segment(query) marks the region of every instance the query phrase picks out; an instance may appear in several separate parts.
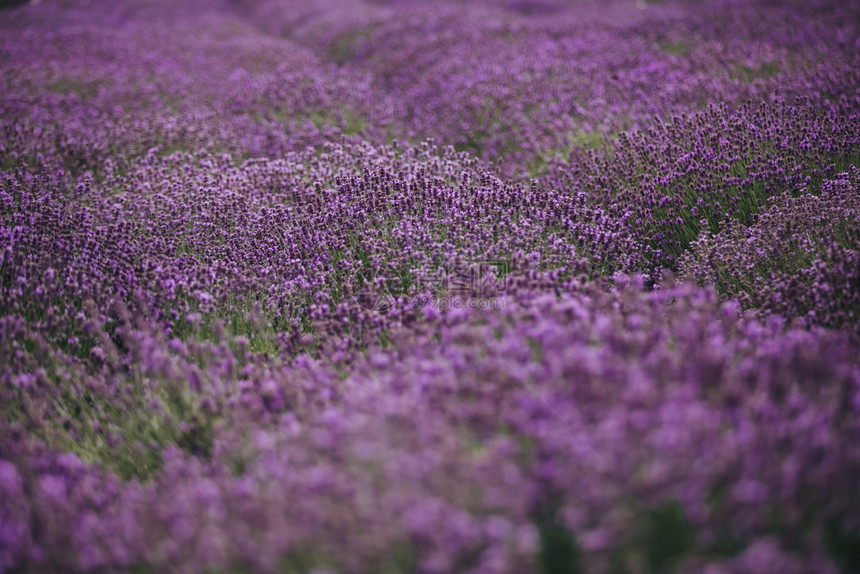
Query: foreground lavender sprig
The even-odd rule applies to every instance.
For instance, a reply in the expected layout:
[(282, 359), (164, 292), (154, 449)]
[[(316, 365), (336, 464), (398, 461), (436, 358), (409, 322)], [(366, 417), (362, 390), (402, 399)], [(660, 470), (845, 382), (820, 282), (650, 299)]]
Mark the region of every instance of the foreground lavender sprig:
[[(129, 567), (134, 563), (185, 571), (246, 565), (258, 571), (298, 563), (352, 573), (389, 565), (395, 571), (520, 571), (534, 567), (551, 531), (564, 531), (587, 572), (605, 572), (612, 560), (661, 568), (673, 562), (693, 571), (710, 562), (739, 573), (766, 555), (776, 573), (779, 564), (795, 562), (800, 570), (833, 569), (833, 538), (850, 534), (859, 501), (860, 454), (852, 438), (858, 429), (860, 379), (854, 342), (841, 335), (783, 329), (781, 323), (739, 318), (737, 305), (719, 306), (713, 291), (671, 286), (650, 294), (640, 292), (641, 278), (616, 277), (623, 290), (569, 285), (565, 295), (509, 297), (502, 313), (450, 312), (415, 331), (395, 335), (391, 350), (374, 349), (342, 378), (327, 365), (305, 358), (291, 365), (273, 363), (226, 338), (190, 345), (126, 327), (119, 335), (131, 361), (79, 363), (59, 353), (25, 359), (43, 367), (34, 381), (7, 382), (5, 404), (23, 404), (41, 417), (3, 423), (4, 504), (10, 509), (8, 565), (68, 568)], [(123, 430), (124, 421), (86, 407), (86, 394), (76, 400), (62, 389), (78, 380), (105, 398), (112, 393), (95, 380), (130, 385), (137, 376), (145, 383), (147, 410), (211, 445), (202, 452), (186, 441), (185, 453), (169, 445), (141, 445), (163, 450), (165, 468), (149, 482), (122, 485), (100, 468), (46, 449), (27, 437), (63, 432), (55, 404), (79, 405), (86, 418), (67, 427), (88, 442)], [(214, 423), (200, 428), (196, 413), (208, 413)], [(22, 344), (35, 335), (17, 332)]]

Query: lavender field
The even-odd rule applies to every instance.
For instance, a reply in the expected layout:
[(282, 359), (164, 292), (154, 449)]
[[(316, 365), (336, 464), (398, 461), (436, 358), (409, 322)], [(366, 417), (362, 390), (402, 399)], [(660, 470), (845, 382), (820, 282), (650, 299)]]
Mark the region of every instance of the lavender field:
[(860, 0), (42, 0), (0, 10), (0, 573), (567, 574), (780, 574), (860, 572)]

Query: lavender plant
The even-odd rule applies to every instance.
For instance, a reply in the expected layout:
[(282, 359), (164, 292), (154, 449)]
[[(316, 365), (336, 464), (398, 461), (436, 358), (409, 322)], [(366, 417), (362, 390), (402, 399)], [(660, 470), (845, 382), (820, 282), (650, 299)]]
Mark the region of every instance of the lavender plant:
[(739, 300), (744, 306), (796, 319), (802, 324), (817, 324), (856, 331), (860, 309), (858, 274), (857, 247), (860, 243), (860, 219), (857, 214), (860, 195), (860, 178), (856, 167), (852, 166), (850, 172), (843, 173), (839, 179), (824, 181), (820, 196), (806, 192), (796, 197), (787, 194), (773, 200), (768, 209), (751, 228), (733, 224), (716, 236), (705, 233), (685, 256), (681, 274), (702, 283), (715, 283), (726, 297)]
[(475, 2), (203, 0), (179, 3), (45, 0), (2, 11), (0, 26), (0, 572), (575, 573), (838, 573), (860, 569), (860, 342), (858, 2), (630, 2), (480, 0)]

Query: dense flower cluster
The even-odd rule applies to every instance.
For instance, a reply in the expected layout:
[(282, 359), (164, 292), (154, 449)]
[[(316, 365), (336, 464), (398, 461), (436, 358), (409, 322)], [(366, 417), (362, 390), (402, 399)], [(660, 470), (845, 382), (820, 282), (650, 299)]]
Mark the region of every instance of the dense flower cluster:
[(731, 2), (697, 6), (671, 5), (636, 11), (630, 2), (578, 2), (575, 10), (560, 1), (489, 1), (452, 4), (397, 2), (397, 9), (375, 6), (354, 7), (347, 18), (332, 17), (332, 1), (308, 1), (300, 10), (277, 1), (244, 0), (240, 3), (253, 20), (273, 33), (293, 36), (351, 69), (366, 70), (386, 92), (398, 95), (391, 103), (396, 118), (409, 129), (408, 135), (433, 135), (499, 163), (505, 175), (536, 175), (582, 148), (601, 148), (605, 140), (628, 128), (648, 128), (655, 114), (666, 118), (718, 101), (734, 107), (748, 100), (766, 101), (776, 88), (792, 101), (797, 94), (812, 99), (819, 108), (860, 111), (856, 87), (860, 80), (857, 39), (848, 23), (854, 14), (845, 3), (787, 7), (772, 3)]
[(839, 573), (860, 569), (860, 32), (858, 1), (744, 2), (501, 0), (451, 1), (134, 0), (46, 0), (3, 11), (0, 21), (0, 572), (543, 573)]
[(820, 196), (807, 192), (797, 196), (786, 194), (772, 198), (772, 204), (753, 226), (747, 227), (734, 223), (715, 236), (704, 234), (684, 257), (681, 274), (702, 283), (714, 283), (726, 297), (736, 299), (746, 306), (794, 318), (802, 324), (820, 324), (835, 328), (858, 329), (860, 325), (860, 263), (857, 248), (860, 243), (860, 172), (853, 165), (850, 173), (843, 173), (839, 179), (824, 181)]
[(211, 10), (211, 3), (198, 0), (179, 4), (159, 3), (127, 5), (99, 1), (85, 8), (49, 2), (4, 14), (0, 44), (4, 56), (0, 111), (0, 149), (6, 169), (21, 162), (45, 164), (77, 173), (124, 168), (129, 160), (143, 156), (151, 149), (196, 151), (202, 147), (247, 157), (273, 156), (319, 144), (328, 139), (359, 132), (384, 140), (389, 112), (364, 76), (321, 61), (306, 49), (269, 38), (224, 11)]
[[(3, 405), (18, 422), (4, 425), (4, 496), (13, 542), (9, 562), (37, 565), (44, 559), (61, 568), (130, 567), (137, 563), (186, 571), (244, 565), (260, 571), (295, 562), (359, 572), (388, 567), (401, 571), (517, 572), (535, 565), (541, 543), (551, 540), (562, 557), (580, 547), (579, 565), (589, 572), (607, 571), (611, 564), (645, 561), (658, 571), (677, 561), (692, 570), (715, 558), (729, 571), (747, 572), (747, 562), (789, 563), (804, 571), (827, 571), (835, 566), (823, 551), (855, 526), (860, 455), (856, 442), (860, 389), (856, 344), (836, 332), (784, 330), (783, 322), (740, 318), (738, 305), (720, 306), (713, 291), (669, 285), (653, 293), (642, 293), (643, 277), (615, 276), (619, 287), (571, 282), (563, 295), (510, 295), (501, 313), (463, 312), (429, 320), (416, 329), (392, 332), (392, 349), (375, 349), (340, 373), (337, 366), (305, 357), (288, 364), (247, 351), (247, 344), (228, 337), (186, 341), (122, 325), (99, 361), (83, 362), (52, 348), (19, 322), (5, 321), (4, 338), (18, 356), (21, 375), (6, 387)], [(91, 467), (75, 456), (48, 451), (35, 437), (70, 443), (64, 434), (75, 438), (70, 447), (103, 463)], [(120, 462), (154, 477), (122, 484), (104, 468)], [(138, 466), (157, 457), (163, 461), (158, 470)]]
[(582, 190), (596, 197), (618, 216), (632, 212), (633, 216), (626, 219), (635, 239), (652, 247), (652, 264), (658, 268), (675, 268), (678, 258), (703, 231), (715, 232), (734, 221), (749, 226), (771, 198), (798, 192), (820, 193), (823, 181), (835, 177), (860, 161), (860, 125), (855, 114), (819, 110), (802, 98), (791, 104), (777, 100), (753, 106), (748, 103), (731, 113), (723, 103), (690, 116), (682, 115), (632, 135), (622, 134), (618, 145), (609, 156), (592, 154), (580, 164), (560, 169), (557, 177), (548, 179), (557, 187)]

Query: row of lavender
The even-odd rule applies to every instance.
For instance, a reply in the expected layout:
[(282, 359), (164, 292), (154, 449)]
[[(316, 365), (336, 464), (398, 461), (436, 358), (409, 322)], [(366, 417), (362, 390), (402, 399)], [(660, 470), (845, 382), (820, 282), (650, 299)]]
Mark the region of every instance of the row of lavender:
[[(528, 294), (506, 297), (504, 311), (453, 313), (391, 332), (391, 349), (376, 349), (346, 365), (302, 357), (289, 365), (249, 351), (249, 341), (223, 334), (185, 341), (134, 326), (131, 315), (104, 338), (98, 360), (80, 361), (35, 335), (22, 320), (4, 319), (3, 336), (21, 374), (4, 392), (5, 415), (18, 421), (3, 426), (2, 497), (4, 568), (75, 570), (148, 568), (152, 571), (523, 572), (665, 571), (676, 565), (687, 571), (738, 572), (838, 572), (836, 559), (850, 569), (860, 470), (856, 345), (835, 332), (787, 330), (782, 322), (739, 318), (737, 306), (720, 306), (713, 291), (671, 286), (645, 294), (635, 279), (622, 288), (569, 285), (564, 296)], [(116, 475), (143, 475), (124, 484)]]
[(671, 4), (524, 2), (342, 4), (314, 2), (101, 3), (45, 2), (3, 14), (1, 25), (0, 261), (0, 571), (573, 572), (821, 572), (857, 569), (860, 501), (860, 367), (856, 325), (860, 324), (860, 92), (856, 3)]
[(747, 101), (767, 101), (777, 88), (790, 103), (800, 94), (818, 111), (850, 115), (859, 111), (856, 2), (767, 3), (707, 3), (692, 10), (682, 3), (637, 10), (628, 1), (581, 2), (570, 8), (560, 1), (440, 3), (402, 2), (355, 2), (346, 7), (333, 0), (314, 0), (302, 3), (254, 0), (197, 1), (180, 4), (89, 2), (85, 10), (71, 2), (40, 3), (3, 19), (4, 91), (0, 104), (7, 167), (17, 161), (53, 162), (74, 170), (103, 169), (107, 160), (118, 166), (154, 147), (195, 151), (201, 146), (247, 157), (276, 156), (341, 135), (357, 135), (379, 144), (388, 139), (434, 137), (497, 163), (502, 175), (534, 177), (577, 158), (588, 148), (600, 148), (624, 130), (651, 127), (655, 116), (665, 119), (721, 101), (733, 109)]

